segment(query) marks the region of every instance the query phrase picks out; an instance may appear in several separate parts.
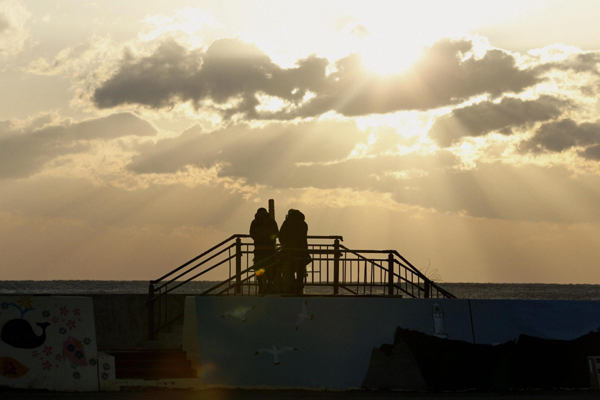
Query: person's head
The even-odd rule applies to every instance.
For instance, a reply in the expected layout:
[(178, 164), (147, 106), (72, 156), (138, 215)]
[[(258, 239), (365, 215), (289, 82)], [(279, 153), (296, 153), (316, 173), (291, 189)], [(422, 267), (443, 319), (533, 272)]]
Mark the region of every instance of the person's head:
[(265, 208), (262, 207), (258, 209), (255, 216), (257, 218), (262, 218), (269, 217), (269, 213), (268, 212)]
[(303, 213), (298, 210), (294, 209), (290, 209), (287, 214), (286, 219), (289, 217), (290, 219), (294, 219), (304, 221), (305, 219), (305, 217)]

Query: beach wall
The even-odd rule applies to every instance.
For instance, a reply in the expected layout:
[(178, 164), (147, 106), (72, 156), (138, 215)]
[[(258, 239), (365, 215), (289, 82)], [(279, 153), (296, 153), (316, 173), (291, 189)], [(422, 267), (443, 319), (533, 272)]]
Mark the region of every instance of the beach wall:
[(33, 389), (46, 389), (58, 391), (94, 391), (99, 389), (98, 361), (94, 313), (91, 297), (35, 296), (0, 296), (0, 386)]
[[(102, 294), (85, 294), (84, 296), (92, 299), (95, 323), (99, 349), (132, 348), (144, 348), (148, 346), (148, 309), (146, 305), (149, 296), (145, 294), (100, 293)], [(168, 315), (173, 316), (183, 313), (186, 294), (170, 294), (167, 302)], [(55, 296), (76, 297), (80, 295), (66, 294), (59, 294), (55, 295), (39, 295), (35, 297), (50, 297)], [(31, 297), (31, 294), (16, 294), (12, 297)], [(181, 348), (181, 342), (172, 344), (172, 348)], [(176, 323), (182, 324), (183, 320)]]
[(207, 386), (289, 388), (438, 390), (541, 388), (581, 388), (590, 386), (587, 357), (600, 355), (600, 302), (565, 301), (418, 299), (326, 297), (241, 298), (189, 297), (186, 302), (184, 348), (200, 371), (203, 382)]

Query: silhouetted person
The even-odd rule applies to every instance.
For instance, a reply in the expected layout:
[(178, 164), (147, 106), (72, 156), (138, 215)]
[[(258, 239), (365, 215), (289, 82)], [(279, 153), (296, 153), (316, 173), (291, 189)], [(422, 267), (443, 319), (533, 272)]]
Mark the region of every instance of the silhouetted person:
[(276, 253), (276, 241), (279, 231), (276, 221), (271, 217), (265, 208), (259, 208), (250, 227), (250, 235), (254, 241), (254, 263), (253, 268), (257, 276), (260, 294), (266, 294), (271, 289), (276, 271), (275, 257), (270, 257)]
[(304, 279), (306, 272), (306, 266), (312, 261), (308, 249), (307, 237), (308, 227), (306, 223), (304, 214), (299, 211), (294, 209), (290, 209), (281, 227), (279, 238), (281, 244), (284, 251), (284, 255), (290, 263), (290, 271), (292, 275), (288, 278), (291, 283), (293, 291), (300, 294), (303, 293)]

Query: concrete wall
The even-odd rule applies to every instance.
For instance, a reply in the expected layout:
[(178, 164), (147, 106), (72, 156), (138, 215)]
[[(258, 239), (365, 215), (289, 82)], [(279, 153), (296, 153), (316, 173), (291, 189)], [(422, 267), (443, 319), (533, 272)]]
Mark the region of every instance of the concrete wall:
[(91, 391), (98, 390), (98, 364), (94, 314), (91, 298), (85, 297), (35, 296), (0, 296), (0, 385), (18, 388), (47, 389), (61, 391)]
[(526, 388), (581, 388), (590, 386), (587, 368), (587, 356), (600, 355), (600, 302), (555, 301), (413, 299), (328, 297), (312, 298), (236, 298), (190, 297), (186, 303), (186, 320), (184, 328), (184, 348), (201, 371), (202, 380), (207, 386), (246, 387), (351, 389), (355, 388), (421, 390), (511, 389)]
[[(133, 348), (138, 347), (143, 348), (148, 347), (148, 308), (145, 304), (149, 296), (142, 294), (94, 294), (89, 296), (93, 299), (98, 341), (98, 347), (102, 349), (111, 348)], [(183, 312), (186, 295), (169, 295), (167, 305), (169, 318)], [(182, 324), (184, 320), (180, 320), (177, 324)]]
[[(94, 316), (99, 349), (132, 348), (148, 348), (148, 309), (145, 303), (148, 299), (148, 295), (144, 294), (90, 294), (84, 296), (92, 299)], [(168, 304), (168, 314), (173, 316), (184, 311), (185, 294), (169, 295)], [(18, 294), (12, 297), (31, 296)], [(175, 348), (180, 347), (180, 343), (171, 346)], [(53, 297), (46, 295), (41, 295), (35, 297)], [(72, 295), (59, 295), (67, 297), (75, 297)], [(177, 324), (183, 324), (182, 319)]]

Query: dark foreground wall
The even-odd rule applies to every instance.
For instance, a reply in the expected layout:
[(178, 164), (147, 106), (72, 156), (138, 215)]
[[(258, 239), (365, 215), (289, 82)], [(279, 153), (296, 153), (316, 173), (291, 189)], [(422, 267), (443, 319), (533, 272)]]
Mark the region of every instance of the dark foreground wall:
[(595, 331), (600, 325), (600, 302), (570, 301), (472, 300), (323, 297), (317, 298), (221, 298), (191, 297), (187, 300), (183, 345), (200, 368), (203, 382), (208, 385), (235, 387), (280, 387), (346, 389), (352, 388), (445, 391), (480, 389), (586, 388), (590, 386), (587, 356), (600, 356), (600, 335)]
[[(103, 349), (147, 347), (148, 329), (148, 309), (145, 303), (148, 299), (148, 295), (142, 294), (86, 294), (85, 297), (93, 299), (93, 306), (98, 345), (98, 349)], [(185, 294), (181, 294), (170, 295), (167, 303), (169, 315), (173, 316), (184, 311)], [(77, 297), (73, 295), (53, 295), (60, 296)], [(51, 297), (49, 296), (35, 296), (37, 297)]]
[[(98, 344), (99, 348), (122, 348), (147, 347), (148, 331), (148, 308), (145, 304), (149, 296), (140, 294), (95, 294), (88, 296), (93, 298)], [(174, 316), (183, 312), (186, 295), (175, 294), (169, 296), (168, 303), (168, 316)]]

